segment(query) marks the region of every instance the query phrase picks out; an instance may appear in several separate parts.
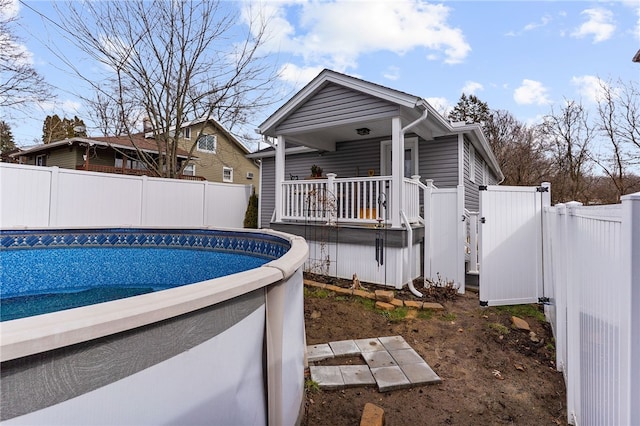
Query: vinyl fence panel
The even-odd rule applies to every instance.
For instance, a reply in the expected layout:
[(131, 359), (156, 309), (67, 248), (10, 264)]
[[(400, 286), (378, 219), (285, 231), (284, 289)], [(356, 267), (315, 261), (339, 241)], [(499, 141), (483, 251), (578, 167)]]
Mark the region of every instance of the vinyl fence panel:
[(0, 227), (7, 227), (23, 226), (28, 223), (35, 227), (45, 227), (49, 225), (49, 206), (51, 194), (52, 169), (34, 166), (23, 166), (26, 168), (9, 167), (5, 164), (0, 163), (0, 210)]

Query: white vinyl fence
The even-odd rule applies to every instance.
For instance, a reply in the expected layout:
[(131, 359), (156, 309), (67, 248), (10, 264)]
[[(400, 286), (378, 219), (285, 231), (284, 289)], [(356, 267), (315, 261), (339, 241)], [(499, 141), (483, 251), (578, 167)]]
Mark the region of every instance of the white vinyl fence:
[(11, 228), (117, 226), (197, 227), (206, 226), (242, 228), (249, 197), (252, 191), (251, 185), (241, 185), (156, 178), (81, 171), (67, 169), (0, 163), (0, 227), (6, 229)]
[(640, 425), (640, 193), (624, 196), (620, 205), (584, 207), (575, 202), (545, 208), (543, 223), (544, 276), (545, 294), (550, 301), (546, 311), (555, 333), (558, 369), (563, 372), (567, 389), (568, 422), (578, 425)]

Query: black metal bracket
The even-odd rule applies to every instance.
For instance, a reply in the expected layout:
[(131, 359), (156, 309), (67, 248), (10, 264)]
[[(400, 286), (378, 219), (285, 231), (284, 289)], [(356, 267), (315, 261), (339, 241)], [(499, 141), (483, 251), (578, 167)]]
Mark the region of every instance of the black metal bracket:
[(484, 224), (486, 221), (485, 217), (481, 217), (480, 219), (480, 223)]
[(479, 303), (481, 304), (479, 305), (485, 307), (488, 306), (488, 301), (480, 301)]
[(550, 300), (549, 297), (539, 297), (538, 299), (538, 303), (541, 304), (550, 304)]
[(484, 191), (488, 190), (488, 186), (486, 185), (480, 185), (479, 188), (480, 191)]
[(541, 187), (536, 187), (536, 192), (549, 192), (549, 188), (547, 187), (539, 186)]

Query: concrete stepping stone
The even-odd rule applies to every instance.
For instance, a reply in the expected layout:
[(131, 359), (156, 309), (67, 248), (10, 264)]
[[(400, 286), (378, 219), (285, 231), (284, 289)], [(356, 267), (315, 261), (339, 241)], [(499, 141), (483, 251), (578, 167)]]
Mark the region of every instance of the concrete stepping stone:
[(436, 384), (442, 382), (441, 378), (434, 372), (426, 362), (410, 364), (401, 365), (400, 367), (410, 382), (415, 385), (426, 384)]
[(328, 359), (334, 358), (334, 354), (329, 344), (323, 344), (313, 345), (307, 346), (307, 358), (309, 362), (313, 362)]
[(329, 345), (332, 350), (335, 357), (350, 356), (360, 355), (361, 352), (360, 349), (356, 344), (354, 340), (344, 340), (342, 341), (329, 342)]
[(380, 392), (384, 392), (403, 388), (410, 387), (411, 383), (399, 366), (388, 366), (390, 367), (371, 368), (371, 372), (375, 379)]
[(318, 384), (321, 389), (336, 389), (343, 388), (345, 385), (341, 371), (339, 366), (310, 366), (309, 368), (312, 380)]
[(385, 337), (379, 337), (378, 339), (382, 344), (385, 348), (385, 349), (389, 351), (401, 349), (411, 349), (411, 347), (405, 340), (402, 336), (389, 336)]
[(364, 365), (343, 365), (339, 367), (341, 372), (345, 387), (354, 387), (372, 385), (377, 384), (368, 366)]
[(369, 339), (359, 339), (354, 341), (362, 353), (372, 352), (377, 351), (384, 351), (385, 349), (381, 342), (376, 338)]
[(364, 353), (362, 355), (369, 368), (375, 368), (392, 366), (396, 366), (397, 364), (391, 355), (386, 351), (377, 351)]
[(391, 355), (398, 365), (424, 363), (425, 361), (414, 349), (410, 348), (406, 349), (393, 350), (389, 351), (390, 355)]

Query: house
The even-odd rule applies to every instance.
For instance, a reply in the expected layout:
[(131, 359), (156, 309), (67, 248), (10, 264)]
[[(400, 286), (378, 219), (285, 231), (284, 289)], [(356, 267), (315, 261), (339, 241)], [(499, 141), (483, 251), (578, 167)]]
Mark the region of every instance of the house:
[[(150, 174), (143, 162), (137, 160), (136, 146), (139, 150), (153, 154), (159, 152), (151, 131), (128, 136), (106, 137), (76, 137), (32, 147), (13, 155), (25, 164), (58, 167), (101, 172), (137, 175)], [(213, 119), (191, 121), (183, 125), (177, 153), (179, 164), (189, 160), (180, 177), (186, 179), (231, 183), (258, 185), (258, 167), (255, 161), (245, 157), (250, 151), (221, 125)], [(195, 143), (191, 159), (188, 154)]]
[[(399, 288), (406, 284), (413, 290), (413, 279), (420, 277), (453, 281), (464, 291), (465, 271), (475, 269), (471, 254), (476, 250), (473, 216), (479, 206), (479, 186), (500, 183), (504, 177), (479, 125), (449, 122), (420, 97), (329, 70), (324, 70), (260, 125), (258, 130), (267, 141), (273, 141), (273, 147), (251, 154), (249, 158), (261, 160), (260, 181), (260, 226), (304, 236), (311, 247), (306, 270), (349, 279), (356, 273), (360, 280)], [(321, 177), (311, 176), (310, 169), (314, 165), (325, 171)]]

